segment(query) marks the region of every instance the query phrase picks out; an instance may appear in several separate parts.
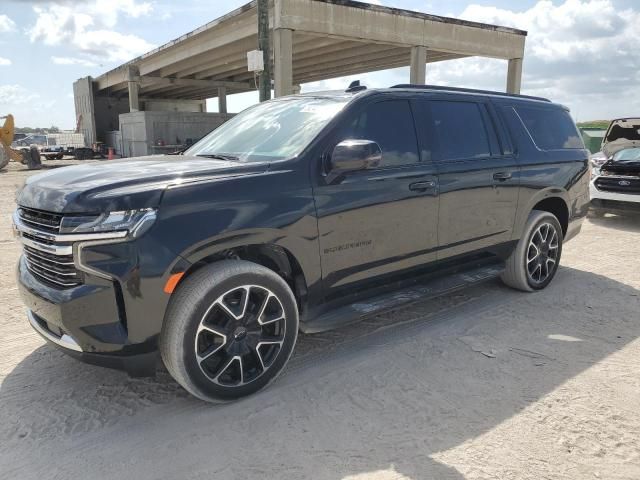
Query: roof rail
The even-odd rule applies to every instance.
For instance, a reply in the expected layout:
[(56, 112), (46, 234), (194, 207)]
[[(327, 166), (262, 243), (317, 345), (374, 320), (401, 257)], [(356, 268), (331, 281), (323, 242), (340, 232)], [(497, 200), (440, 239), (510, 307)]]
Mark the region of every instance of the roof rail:
[(487, 94), (499, 96), (511, 97), (537, 100), (547, 102), (552, 102), (548, 98), (508, 93), (495, 91), (474, 89), (457, 87), (452, 87), (433, 85), (400, 84), (391, 86), (390, 88), (418, 89), (422, 89), (444, 91), (461, 92), (466, 93)]

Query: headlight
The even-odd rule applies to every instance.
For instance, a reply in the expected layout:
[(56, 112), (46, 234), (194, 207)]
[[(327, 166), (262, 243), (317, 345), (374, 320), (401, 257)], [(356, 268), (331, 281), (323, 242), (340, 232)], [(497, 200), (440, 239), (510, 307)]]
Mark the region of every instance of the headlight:
[(608, 159), (606, 155), (601, 151), (591, 155), (590, 159), (593, 166), (597, 167), (601, 167)]
[(91, 216), (67, 216), (63, 217), (60, 227), (60, 233), (64, 234), (67, 233), (94, 233), (105, 232), (126, 231), (134, 237), (140, 236), (150, 228), (156, 219), (156, 210), (152, 209), (143, 209), (139, 210), (117, 211)]

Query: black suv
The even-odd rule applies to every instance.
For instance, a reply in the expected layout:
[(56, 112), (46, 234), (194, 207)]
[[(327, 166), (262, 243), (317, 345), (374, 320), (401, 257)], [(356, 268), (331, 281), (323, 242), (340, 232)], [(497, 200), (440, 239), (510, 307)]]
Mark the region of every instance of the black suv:
[(547, 287), (557, 271), (564, 242), (577, 234), (589, 207), (589, 157), (567, 109), (543, 99), (489, 92), (408, 85), (376, 90), (352, 90), (291, 96), (260, 104), (242, 112), (178, 156), (154, 156), (57, 169), (31, 177), (19, 193), (13, 222), (25, 249), (18, 266), (18, 282), (32, 328), (65, 351), (88, 362), (125, 369), (136, 376), (154, 372), (158, 349), (170, 374), (193, 395), (209, 401), (225, 401), (252, 393), (270, 383), (287, 364), (299, 332), (321, 331), (498, 273), (507, 285), (527, 292)]

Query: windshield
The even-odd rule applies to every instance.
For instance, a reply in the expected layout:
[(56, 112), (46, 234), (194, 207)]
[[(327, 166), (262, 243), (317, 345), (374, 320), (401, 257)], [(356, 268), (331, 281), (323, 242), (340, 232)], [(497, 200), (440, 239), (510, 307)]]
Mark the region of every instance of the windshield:
[(640, 160), (640, 148), (635, 148), (631, 149), (627, 149), (619, 151), (613, 156), (613, 161), (624, 160)]
[(266, 161), (290, 158), (300, 154), (322, 129), (344, 106), (350, 98), (293, 97), (259, 104), (242, 112), (212, 132), (184, 153), (186, 155), (234, 157), (241, 161)]

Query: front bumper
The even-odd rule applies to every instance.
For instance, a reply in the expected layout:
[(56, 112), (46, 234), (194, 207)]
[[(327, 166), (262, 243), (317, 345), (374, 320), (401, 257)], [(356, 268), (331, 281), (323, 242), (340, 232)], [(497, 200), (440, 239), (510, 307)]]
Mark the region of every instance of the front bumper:
[(71, 289), (60, 290), (43, 284), (27, 269), (25, 259), (21, 256), (17, 270), (19, 294), (27, 308), (28, 321), (34, 330), (50, 343), (71, 356), (87, 363), (126, 371), (133, 376), (145, 376), (154, 374), (157, 360), (157, 343), (154, 337), (143, 343), (132, 343), (125, 324), (121, 318), (116, 289), (110, 282), (93, 279), (97, 284), (87, 284)]
[(590, 194), (591, 200), (590, 204), (591, 208), (611, 212), (634, 213), (640, 213), (640, 195), (615, 192), (611, 192), (599, 190), (595, 185), (596, 178), (590, 183)]

